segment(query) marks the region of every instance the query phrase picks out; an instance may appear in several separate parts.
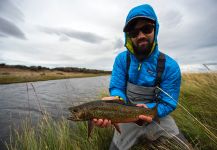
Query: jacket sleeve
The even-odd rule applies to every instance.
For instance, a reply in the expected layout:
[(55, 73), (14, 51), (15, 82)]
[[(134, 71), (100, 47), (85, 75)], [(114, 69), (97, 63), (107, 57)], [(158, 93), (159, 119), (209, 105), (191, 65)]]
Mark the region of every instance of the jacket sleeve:
[(116, 58), (113, 67), (110, 83), (109, 91), (111, 96), (120, 96), (126, 103), (127, 101), (126, 94), (125, 89), (126, 91), (126, 80), (125, 82), (126, 76), (126, 59), (125, 55), (126, 53), (122, 52), (124, 53), (120, 53)]
[[(181, 79), (181, 72), (179, 67), (177, 63), (173, 63), (173, 65), (171, 64), (169, 68), (165, 70), (165, 74), (163, 79), (162, 80), (160, 87), (164, 92), (160, 92), (159, 99), (160, 97), (160, 101), (158, 105), (158, 115), (159, 117), (163, 117), (167, 115), (176, 109), (178, 101), (180, 91)], [(151, 108), (155, 106), (155, 104), (153, 103), (151, 103), (146, 105), (148, 106), (146, 107)], [(168, 94), (165, 94), (166, 93)]]

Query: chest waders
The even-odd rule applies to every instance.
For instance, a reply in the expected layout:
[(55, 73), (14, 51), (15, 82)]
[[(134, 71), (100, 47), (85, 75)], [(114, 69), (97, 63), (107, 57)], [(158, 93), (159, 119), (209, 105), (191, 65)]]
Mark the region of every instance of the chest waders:
[[(121, 132), (121, 134), (116, 131), (115, 131), (110, 149), (110, 150), (115, 148), (113, 147), (115, 147), (120, 150), (126, 150), (130, 148), (135, 144), (137, 143), (139, 138), (143, 137), (151, 141), (154, 141), (163, 136), (169, 138), (179, 134), (179, 132), (178, 127), (177, 127), (175, 122), (171, 116), (168, 115), (160, 119), (160, 124), (158, 124), (153, 121), (153, 122), (149, 124), (145, 124), (142, 126), (138, 126), (137, 124), (133, 123), (121, 123), (119, 124)], [(156, 85), (160, 87), (161, 79), (165, 66), (165, 55), (162, 53), (159, 54), (157, 65), (157, 78), (156, 78), (154, 87), (150, 87), (140, 86), (133, 84), (128, 81), (129, 77), (128, 71), (130, 66), (130, 55), (128, 51), (127, 54), (127, 62), (126, 89), (126, 94), (128, 98), (129, 103), (138, 104), (138, 103), (142, 103), (146, 104), (147, 103), (154, 102), (158, 103), (159, 101), (158, 96), (160, 92), (156, 87)]]

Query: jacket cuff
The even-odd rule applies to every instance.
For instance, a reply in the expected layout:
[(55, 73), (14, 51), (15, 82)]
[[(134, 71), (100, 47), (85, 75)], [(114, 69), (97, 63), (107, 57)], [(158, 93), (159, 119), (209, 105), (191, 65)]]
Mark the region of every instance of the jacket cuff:
[(120, 98), (120, 100), (122, 100), (126, 102), (127, 102), (126, 97), (123, 93), (116, 90), (112, 90), (110, 93), (110, 96), (115, 96), (116, 98), (116, 96)]
[(150, 109), (154, 108), (156, 104), (157, 103), (147, 103), (146, 106)]

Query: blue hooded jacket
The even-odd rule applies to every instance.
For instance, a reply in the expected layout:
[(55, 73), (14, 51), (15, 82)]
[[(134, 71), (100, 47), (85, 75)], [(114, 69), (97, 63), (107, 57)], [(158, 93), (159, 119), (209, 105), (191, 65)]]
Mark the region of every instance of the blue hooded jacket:
[[(141, 63), (135, 56), (133, 50), (132, 43), (125, 33), (125, 45), (127, 50), (121, 53), (116, 57), (113, 67), (109, 90), (111, 96), (120, 96), (125, 102), (129, 102), (126, 95), (126, 85), (127, 63), (127, 51), (129, 51), (130, 55), (131, 61), (129, 69), (129, 77), (128, 81), (132, 83), (137, 85), (149, 87), (153, 87), (154, 85), (157, 74), (156, 68), (157, 66), (157, 61), (159, 54), (158, 44), (157, 41), (157, 37), (159, 29), (159, 25), (156, 14), (151, 6), (146, 4), (147, 5), (141, 5), (134, 8), (130, 11), (127, 17), (126, 22), (127, 26), (128, 22), (137, 17), (143, 17), (151, 19), (155, 21), (155, 33), (154, 42), (151, 54), (145, 59)], [(160, 86), (161, 89), (170, 95), (173, 99), (168, 96), (162, 92), (160, 93), (159, 97), (161, 100), (158, 106), (158, 116), (163, 117), (167, 115), (175, 109), (177, 105), (180, 90), (181, 78), (181, 74), (180, 69), (176, 61), (167, 55), (165, 55), (166, 60), (165, 65), (165, 69), (162, 75), (162, 80)], [(148, 108), (153, 108), (156, 104), (155, 102), (146, 104)]]

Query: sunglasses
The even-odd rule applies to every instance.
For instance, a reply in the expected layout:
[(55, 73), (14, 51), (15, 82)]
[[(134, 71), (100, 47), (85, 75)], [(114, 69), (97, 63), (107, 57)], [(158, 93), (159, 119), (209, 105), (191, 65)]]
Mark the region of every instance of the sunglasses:
[(140, 32), (140, 31), (144, 34), (149, 34), (153, 32), (155, 26), (152, 24), (147, 24), (142, 27), (138, 29), (134, 29), (131, 31), (127, 32), (127, 33), (130, 38), (134, 38), (138, 36)]

